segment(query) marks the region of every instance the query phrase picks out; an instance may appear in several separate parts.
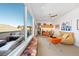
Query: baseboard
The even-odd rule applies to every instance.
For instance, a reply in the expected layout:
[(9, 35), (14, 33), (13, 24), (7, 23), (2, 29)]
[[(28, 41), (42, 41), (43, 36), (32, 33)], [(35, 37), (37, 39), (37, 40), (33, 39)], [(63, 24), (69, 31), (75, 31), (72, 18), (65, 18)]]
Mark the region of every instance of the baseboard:
[(79, 43), (75, 43), (74, 46), (79, 47)]

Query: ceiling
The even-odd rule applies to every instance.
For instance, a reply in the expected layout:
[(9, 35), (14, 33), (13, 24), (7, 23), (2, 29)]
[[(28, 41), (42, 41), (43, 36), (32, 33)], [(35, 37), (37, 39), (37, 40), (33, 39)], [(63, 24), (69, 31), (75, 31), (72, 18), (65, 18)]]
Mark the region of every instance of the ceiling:
[[(29, 10), (31, 10), (32, 13), (35, 19), (38, 20), (52, 19), (56, 19), (60, 17), (74, 9), (78, 7), (79, 5), (79, 4), (75, 3), (29, 3), (27, 4), (26, 4)], [(48, 14), (54, 15), (57, 14), (57, 16), (55, 17), (50, 18), (46, 17), (48, 16)]]

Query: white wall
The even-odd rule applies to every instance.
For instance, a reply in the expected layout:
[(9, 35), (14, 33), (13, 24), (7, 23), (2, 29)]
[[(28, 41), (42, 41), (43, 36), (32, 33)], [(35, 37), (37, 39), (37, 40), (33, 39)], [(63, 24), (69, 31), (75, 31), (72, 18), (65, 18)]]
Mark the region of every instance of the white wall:
[[(77, 30), (77, 19), (79, 19), (79, 7), (75, 9), (65, 15), (59, 19), (58, 19), (54, 22), (57, 23), (61, 24), (62, 22), (66, 22), (67, 21), (71, 22), (72, 28), (72, 32), (74, 32), (75, 44), (75, 45), (79, 47), (79, 30)], [(58, 20), (60, 22), (55, 22)]]

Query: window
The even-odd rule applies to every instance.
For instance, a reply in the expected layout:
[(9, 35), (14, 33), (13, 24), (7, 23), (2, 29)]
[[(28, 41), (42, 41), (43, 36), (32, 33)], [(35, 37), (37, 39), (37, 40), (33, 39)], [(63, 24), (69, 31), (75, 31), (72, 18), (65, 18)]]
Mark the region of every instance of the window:
[(28, 10), (27, 12), (27, 37), (29, 37), (32, 33), (33, 29), (32, 27), (33, 23), (32, 25), (33, 22), (33, 20), (32, 16)]
[(24, 41), (24, 12), (25, 14), (24, 8), (24, 4), (18, 3), (9, 3), (11, 4), (6, 3), (4, 4), (0, 4), (0, 56), (5, 55), (7, 55), (12, 51)]

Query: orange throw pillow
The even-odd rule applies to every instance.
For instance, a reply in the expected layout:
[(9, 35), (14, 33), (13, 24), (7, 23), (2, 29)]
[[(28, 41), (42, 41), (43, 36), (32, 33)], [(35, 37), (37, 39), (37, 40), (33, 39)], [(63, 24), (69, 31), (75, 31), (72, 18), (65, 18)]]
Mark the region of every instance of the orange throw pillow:
[(57, 38), (58, 37), (53, 37), (52, 39), (52, 43), (55, 44), (57, 44), (61, 42), (61, 39)]

